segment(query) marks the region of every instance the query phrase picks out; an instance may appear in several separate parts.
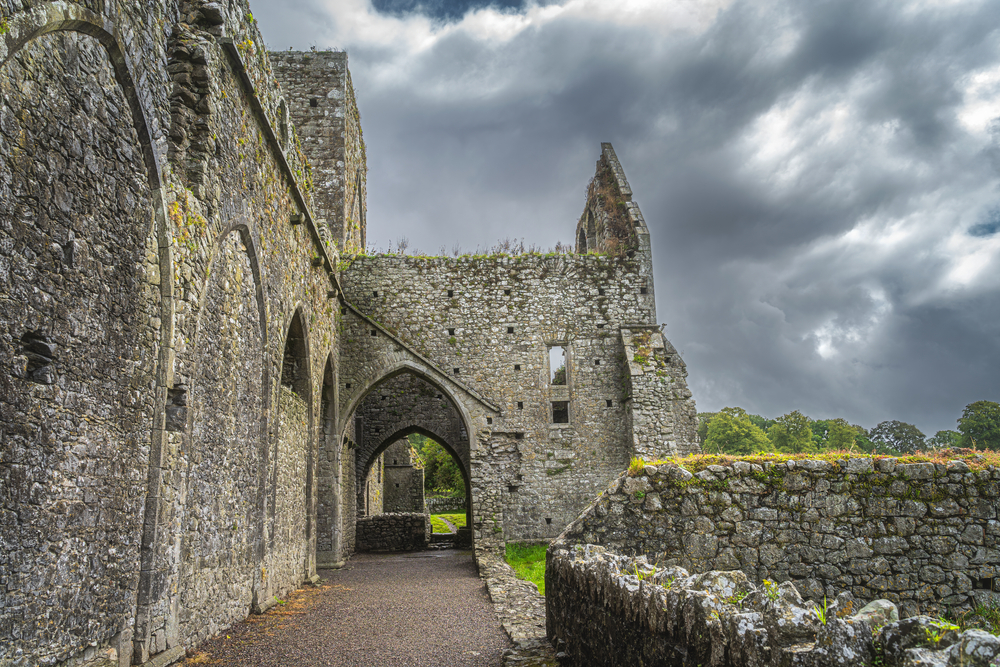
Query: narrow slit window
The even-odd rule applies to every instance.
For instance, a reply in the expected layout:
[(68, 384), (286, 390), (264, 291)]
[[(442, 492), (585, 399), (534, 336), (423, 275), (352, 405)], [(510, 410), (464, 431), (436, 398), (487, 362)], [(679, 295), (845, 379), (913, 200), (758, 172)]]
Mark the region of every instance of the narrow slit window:
[(449, 289), (447, 292), (448, 297), (453, 297), (454, 295), (454, 290)]
[(492, 424), (493, 422), (493, 421), (492, 417), (487, 417), (486, 422), (487, 420), (487, 424)]
[(569, 424), (569, 405), (568, 401), (552, 401), (552, 423), (561, 424)]
[(563, 346), (553, 346), (549, 348), (550, 385), (567, 385), (567, 364), (566, 351)]
[(518, 410), (522, 410), (523, 408), (523, 403), (522, 401), (518, 401), (517, 404), (517, 408)]

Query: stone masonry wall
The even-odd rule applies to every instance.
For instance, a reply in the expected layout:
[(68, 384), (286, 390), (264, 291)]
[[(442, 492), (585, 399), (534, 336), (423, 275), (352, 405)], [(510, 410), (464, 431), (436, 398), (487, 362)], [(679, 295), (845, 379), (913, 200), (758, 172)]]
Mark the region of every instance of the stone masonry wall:
[[(482, 462), (496, 472), (483, 478), (499, 482), (506, 539), (554, 537), (628, 462), (634, 451), (626, 425), (627, 406), (622, 344), (618, 332), (623, 322), (648, 322), (653, 318), (652, 305), (642, 291), (647, 282), (635, 260), (595, 255), (516, 256), (440, 258), (385, 256), (356, 258), (343, 275), (344, 294), (353, 304), (433, 361), (437, 366), (500, 407), (503, 415), (491, 421), (490, 430), (503, 451), (497, 460)], [(549, 346), (564, 345), (568, 355), (568, 378), (565, 385), (550, 384)], [(569, 401), (569, 423), (553, 423), (552, 401)], [(347, 328), (345, 338), (364, 341), (366, 330)], [(673, 379), (677, 387), (685, 386), (680, 364)]]
[(421, 550), (425, 548), (430, 540), (431, 526), (428, 515), (420, 513), (381, 514), (358, 519), (356, 526), (357, 552), (381, 552)]
[[(61, 32), (38, 38), (16, 53), (0, 69), (0, 600), (0, 664), (24, 655), (27, 662), (52, 664), (82, 649), (80, 637), (103, 644), (130, 627), (139, 578), (139, 551), (159, 338), (156, 243), (149, 236), (155, 207), (141, 144), (131, 120), (129, 103), (117, 83), (109, 55), (94, 37)], [(88, 613), (101, 608), (101, 617)]]
[[(93, 655), (139, 665), (154, 657), (164, 665), (196, 642), (314, 575), (317, 451), (336, 452), (329, 491), (344, 489), (353, 512), (354, 458), (339, 451), (342, 429), (317, 429), (325, 367), (338, 356), (337, 245), (322, 237), (310, 209), (315, 187), (246, 1), (0, 0), (0, 292), (0, 490), (0, 664), (44, 666)], [(303, 323), (299, 398), (284, 395), (280, 383), (289, 324), (294, 317)], [(336, 363), (329, 384), (331, 422), (340, 425)], [(353, 527), (340, 513), (339, 558), (352, 547)], [(363, 166), (363, 146), (358, 132), (351, 159)], [(353, 210), (364, 211), (363, 190), (356, 190)]]
[(899, 621), (896, 605), (882, 599), (867, 604), (846, 592), (830, 600), (803, 600), (792, 583), (754, 585), (741, 571), (714, 571), (693, 575), (678, 567), (653, 567), (645, 557), (628, 558), (591, 545), (549, 550), (546, 568), (546, 625), (549, 638), (563, 654), (565, 662), (582, 667), (657, 667), (697, 665), (708, 667), (835, 667), (861, 665), (885, 665), (889, 667), (991, 667), (1000, 654), (1000, 638), (974, 628), (958, 634), (956, 626), (937, 618), (918, 616)]
[(391, 445), (384, 453), (384, 511), (390, 513), (424, 513), (426, 509), (424, 498), (424, 470), (413, 466), (411, 460), (411, 451), (409, 440), (404, 438)]
[(647, 465), (637, 475), (622, 474), (561, 534), (553, 549), (590, 542), (626, 554), (644, 554), (661, 565), (683, 567), (694, 572), (740, 569), (753, 581), (793, 581), (803, 595), (814, 599), (833, 598), (846, 590), (859, 599), (885, 598), (899, 605), (902, 616), (968, 608), (978, 591), (988, 593), (1000, 571), (998, 504), (1000, 493), (1000, 471), (992, 467), (974, 470), (976, 459), (951, 461), (947, 464), (901, 462), (891, 458), (844, 458), (836, 461), (798, 460), (777, 463), (736, 461), (722, 465), (711, 465), (695, 475), (675, 464)]
[(366, 248), (365, 230), (367, 165), (358, 109), (348, 67), (348, 55), (344, 52), (297, 52), (277, 51), (269, 53), (275, 74), (285, 92), (290, 117), (295, 124), (302, 149), (309, 159), (313, 175), (319, 189), (315, 201), (316, 215), (323, 219), (335, 244), (345, 253), (355, 253)]

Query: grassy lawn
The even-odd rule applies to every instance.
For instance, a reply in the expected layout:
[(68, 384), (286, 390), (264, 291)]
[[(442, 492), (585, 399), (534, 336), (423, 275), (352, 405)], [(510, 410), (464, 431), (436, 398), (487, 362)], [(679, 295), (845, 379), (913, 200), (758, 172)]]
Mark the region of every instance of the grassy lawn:
[(466, 527), (466, 516), (463, 512), (462, 514), (445, 514), (431, 515), (432, 532), (437, 533), (450, 533), (452, 531), (442, 519), (445, 519), (458, 528)]
[(547, 544), (535, 544), (507, 543), (506, 548), (506, 560), (513, 568), (518, 578), (532, 582), (536, 584), (541, 595), (545, 595), (545, 563)]

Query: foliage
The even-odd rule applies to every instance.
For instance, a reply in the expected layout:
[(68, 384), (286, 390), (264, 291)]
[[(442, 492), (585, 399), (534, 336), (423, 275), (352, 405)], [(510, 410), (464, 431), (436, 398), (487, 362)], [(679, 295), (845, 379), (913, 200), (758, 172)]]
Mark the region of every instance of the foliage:
[(698, 423), (697, 434), (699, 443), (704, 444), (707, 438), (708, 428), (709, 422), (719, 413), (715, 412), (701, 412), (697, 414)]
[(823, 604), (822, 609), (814, 603), (814, 611), (821, 624), (826, 625), (828, 620), (828, 605), (826, 596), (824, 596)]
[(545, 596), (545, 561), (548, 544), (507, 543), (506, 548), (506, 560), (514, 570), (517, 577), (536, 584), (541, 595)]
[(990, 401), (983, 400), (968, 404), (964, 409), (962, 415), (958, 420), (958, 429), (962, 435), (962, 446), (996, 450), (1000, 450), (1000, 404)]
[(877, 447), (880, 453), (887, 453), (891, 455), (914, 453), (923, 449), (925, 437), (923, 433), (913, 425), (895, 420), (881, 422), (868, 432), (868, 436)]
[(726, 407), (715, 415), (708, 423), (707, 434), (704, 444), (704, 450), (730, 454), (748, 454), (760, 451), (771, 451), (773, 447), (766, 434), (757, 426), (752, 423), (748, 415), (743, 409)]
[(424, 468), (424, 487), (425, 493), (431, 492), (448, 493), (465, 497), (465, 485), (461, 470), (453, 456), (438, 443), (420, 434), (411, 434), (409, 438), (410, 444), (418, 454)]
[(942, 430), (936, 432), (936, 434), (926, 440), (926, 445), (934, 449), (955, 447), (959, 446), (962, 438), (962, 434), (956, 431), (950, 430)]
[(639, 475), (642, 473), (645, 466), (646, 465), (643, 459), (639, 457), (631, 457), (630, 464), (628, 470), (628, 474), (631, 478)]
[(813, 434), (807, 417), (797, 410), (792, 411), (778, 418), (768, 431), (768, 435), (775, 448), (779, 451), (791, 453), (798, 453), (816, 451), (813, 441)]
[(959, 632), (963, 632), (968, 629), (981, 629), (996, 635), (1000, 635), (1000, 607), (995, 603), (990, 604), (977, 604), (972, 610), (952, 615), (946, 615), (946, 620), (953, 622), (960, 628)]

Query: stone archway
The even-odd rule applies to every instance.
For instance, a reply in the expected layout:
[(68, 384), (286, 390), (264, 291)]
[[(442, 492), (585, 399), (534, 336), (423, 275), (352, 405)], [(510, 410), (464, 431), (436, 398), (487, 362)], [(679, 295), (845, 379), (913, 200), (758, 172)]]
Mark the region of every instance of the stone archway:
[(356, 507), (364, 507), (365, 481), (371, 468), (381, 454), (391, 445), (413, 433), (419, 433), (441, 444), (458, 462), (466, 487), (466, 512), (468, 525), (472, 525), (471, 480), (472, 450), (468, 425), (454, 398), (444, 389), (432, 381), (413, 372), (405, 372), (388, 376), (373, 385), (358, 404), (349, 423), (353, 425), (356, 448), (354, 459), (354, 477), (356, 481)]

